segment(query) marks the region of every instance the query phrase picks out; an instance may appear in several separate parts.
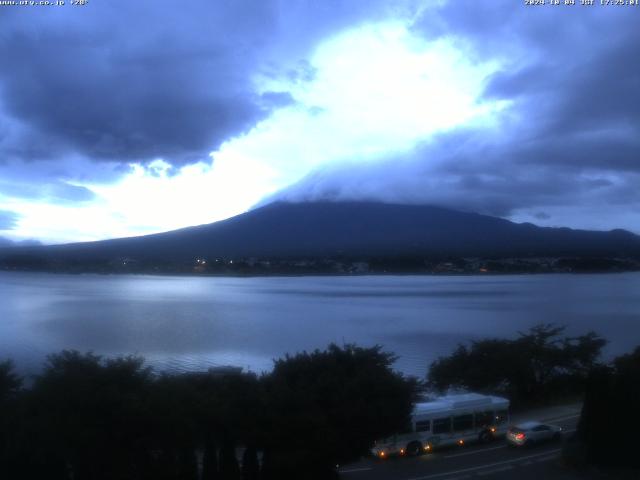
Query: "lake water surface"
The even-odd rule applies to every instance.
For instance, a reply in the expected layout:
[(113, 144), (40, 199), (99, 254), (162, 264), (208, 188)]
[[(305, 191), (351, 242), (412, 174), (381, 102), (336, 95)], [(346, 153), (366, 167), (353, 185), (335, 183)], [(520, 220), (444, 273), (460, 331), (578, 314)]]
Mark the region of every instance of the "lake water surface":
[(65, 349), (91, 350), (101, 354), (143, 354), (153, 366), (163, 369), (198, 370), (217, 365), (239, 365), (257, 372), (270, 369), (273, 359), (288, 353), (324, 347), (331, 342), (354, 342), (363, 346), (379, 344), (401, 356), (395, 366), (406, 373), (423, 376), (432, 360), (451, 351), (457, 343), (488, 336), (511, 337), (539, 322), (553, 322), (566, 325), (569, 335), (594, 330), (611, 341), (605, 351), (607, 356), (625, 353), (640, 343), (640, 273), (581, 275), (445, 276), (268, 277), (254, 278), (71, 275), (1, 272), (0, 277), (0, 358), (12, 357), (24, 373), (37, 370), (46, 354)]

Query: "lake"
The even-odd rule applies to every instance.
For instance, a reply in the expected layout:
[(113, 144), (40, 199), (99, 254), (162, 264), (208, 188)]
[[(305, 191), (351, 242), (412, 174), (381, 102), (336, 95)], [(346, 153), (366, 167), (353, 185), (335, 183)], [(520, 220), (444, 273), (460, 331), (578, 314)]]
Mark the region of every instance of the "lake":
[(564, 274), (491, 276), (348, 276), (240, 278), (214, 277), (175, 277), (124, 275), (76, 275), (0, 272), (0, 358), (12, 357), (22, 373), (36, 372), (47, 354), (65, 349), (91, 350), (104, 355), (141, 354), (157, 369), (198, 370), (219, 365), (238, 365), (259, 372), (270, 369), (274, 358), (299, 351), (325, 347), (330, 343), (354, 342), (362, 346), (380, 344), (400, 357), (395, 367), (409, 374), (423, 376), (432, 360), (451, 351), (458, 343), (489, 336), (511, 337), (537, 323), (552, 322), (567, 325), (567, 334), (581, 334), (593, 329), (610, 341), (605, 351), (607, 357), (627, 352), (640, 343), (640, 273), (577, 275)]

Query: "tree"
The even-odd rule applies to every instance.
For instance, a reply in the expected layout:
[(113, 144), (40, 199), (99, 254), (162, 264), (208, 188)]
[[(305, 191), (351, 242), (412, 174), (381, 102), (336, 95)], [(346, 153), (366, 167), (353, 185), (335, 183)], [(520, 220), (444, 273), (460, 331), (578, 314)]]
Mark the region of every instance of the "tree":
[[(150, 370), (144, 366), (141, 358), (131, 356), (107, 361), (91, 353), (82, 354), (75, 351), (64, 351), (59, 354), (49, 356), (42, 373), (36, 377), (29, 399), (29, 416), (34, 442), (34, 455), (45, 460), (32, 462), (33, 469), (47, 470), (53, 465), (62, 478), (72, 477), (77, 480), (90, 479), (128, 479), (131, 472), (143, 471), (147, 462), (145, 410), (142, 400), (152, 378)], [(46, 478), (57, 478), (53, 475), (47, 474)]]
[[(264, 479), (301, 478), (326, 478), (335, 475), (335, 465), (354, 459), (368, 451), (374, 439), (386, 436), (402, 428), (409, 418), (416, 388), (415, 380), (405, 378), (391, 369), (395, 357), (377, 347), (366, 349), (350, 345), (341, 348), (331, 344), (328, 350), (301, 354), (276, 361), (273, 372), (259, 378), (254, 374), (205, 372), (155, 375), (139, 357), (103, 358), (95, 354), (66, 351), (50, 356), (30, 389), (22, 390), (10, 364), (2, 362), (0, 370), (1, 401), (16, 408), (1, 413), (11, 412), (12, 423), (2, 425), (0, 450), (2, 465), (12, 478), (63, 480), (196, 480), (256, 480), (259, 476), (258, 452), (262, 451), (262, 475)], [(245, 447), (241, 469), (236, 456), (237, 447)], [(202, 468), (199, 473), (198, 458), (201, 454)]]
[(471, 342), (470, 348), (461, 344), (449, 357), (441, 357), (430, 365), (428, 376), (428, 385), (437, 390), (443, 391), (449, 388), (460, 388), (489, 393), (498, 393), (508, 396), (514, 404), (531, 403), (549, 400), (554, 396), (578, 393), (583, 391), (588, 372), (595, 364), (606, 341), (593, 332), (577, 337), (560, 337), (565, 328), (549, 324), (541, 324), (533, 327), (527, 332), (520, 332), (518, 338), (512, 340), (504, 339), (488, 339)]
[(640, 458), (637, 454), (637, 433), (640, 428), (640, 419), (636, 413), (637, 407), (640, 403), (640, 345), (632, 353), (620, 356), (615, 359), (612, 366), (595, 368), (590, 372), (585, 398), (572, 453), (581, 452), (582, 460), (595, 466), (640, 468)]
[(145, 401), (148, 418), (147, 428), (150, 434), (147, 447), (154, 453), (150, 467), (151, 478), (162, 480), (179, 479), (191, 480), (195, 479), (197, 474), (196, 447), (198, 448), (200, 427), (198, 423), (199, 405), (200, 396), (190, 374), (161, 374), (151, 385)]
[(263, 478), (331, 478), (335, 473), (335, 465), (352, 461), (367, 453), (375, 440), (397, 432), (408, 423), (416, 393), (416, 380), (406, 378), (390, 369), (396, 357), (382, 351), (380, 346), (366, 349), (346, 344), (343, 348), (333, 344), (325, 351), (305, 352), (276, 361), (272, 373), (263, 378), (267, 402), (267, 435), (264, 441), (264, 455)]
[(236, 457), (236, 446), (257, 445), (263, 411), (260, 383), (254, 374), (235, 372), (230, 374), (212, 371), (194, 373), (162, 374), (152, 386), (148, 407), (152, 421), (149, 428), (153, 433), (153, 450), (157, 452), (159, 468), (156, 478), (191, 478), (197, 474), (195, 459), (196, 452), (202, 452), (202, 480), (236, 480), (240, 478), (240, 466)]
[(15, 371), (14, 363), (10, 360), (7, 360), (0, 363), (0, 405), (3, 403), (16, 396), (22, 386), (23, 380)]
[(18, 465), (16, 465), (16, 448), (20, 433), (19, 428), (20, 422), (19, 415), (20, 411), (19, 407), (19, 403), (22, 385), (22, 378), (15, 372), (14, 363), (9, 360), (0, 362), (0, 464), (8, 474), (7, 470), (13, 473), (18, 471)]
[(242, 467), (242, 480), (259, 480), (260, 470), (257, 454), (257, 449), (253, 446), (248, 446), (245, 450), (243, 454)]

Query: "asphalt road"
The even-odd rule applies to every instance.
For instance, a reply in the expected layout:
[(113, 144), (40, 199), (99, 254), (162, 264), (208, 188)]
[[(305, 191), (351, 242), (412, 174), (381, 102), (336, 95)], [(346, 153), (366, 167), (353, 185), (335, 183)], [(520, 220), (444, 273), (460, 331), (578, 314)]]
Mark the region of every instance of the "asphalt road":
[[(559, 470), (558, 460), (561, 452), (562, 442), (556, 441), (525, 448), (510, 448), (504, 439), (499, 439), (487, 445), (465, 445), (409, 458), (391, 458), (383, 460), (368, 459), (340, 468), (340, 475), (343, 480), (457, 480), (478, 478), (491, 479), (512, 478), (516, 477), (520, 480), (527, 478), (535, 479), (546, 478), (572, 478), (553, 471)], [(541, 420), (561, 426), (567, 436), (574, 431), (579, 417), (579, 410), (573, 412), (569, 411), (556, 418), (533, 416), (528, 418)], [(519, 421), (515, 419), (511, 423)]]

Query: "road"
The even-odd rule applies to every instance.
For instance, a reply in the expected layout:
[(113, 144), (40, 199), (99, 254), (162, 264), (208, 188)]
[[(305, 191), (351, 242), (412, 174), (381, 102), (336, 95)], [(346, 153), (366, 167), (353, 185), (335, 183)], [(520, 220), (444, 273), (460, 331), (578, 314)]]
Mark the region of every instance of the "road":
[[(430, 480), (497, 479), (517, 476), (518, 480), (548, 478), (575, 478), (563, 474), (558, 462), (561, 451), (561, 442), (552, 442), (528, 448), (509, 448), (503, 438), (486, 445), (470, 445), (452, 448), (410, 458), (392, 458), (384, 460), (366, 459), (339, 469), (342, 480)], [(568, 406), (511, 418), (513, 423), (526, 419), (542, 420), (562, 427), (566, 435), (574, 432), (579, 418), (579, 406)]]

